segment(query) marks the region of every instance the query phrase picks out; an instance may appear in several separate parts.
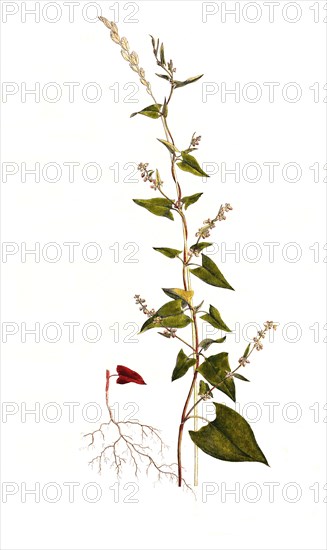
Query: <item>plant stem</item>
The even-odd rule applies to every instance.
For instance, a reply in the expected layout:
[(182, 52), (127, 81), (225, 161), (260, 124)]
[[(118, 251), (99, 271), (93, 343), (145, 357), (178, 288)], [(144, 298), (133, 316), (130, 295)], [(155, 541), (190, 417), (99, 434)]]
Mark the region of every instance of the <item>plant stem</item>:
[[(198, 428), (197, 407), (198, 395), (196, 383), (200, 358), (199, 353), (199, 339), (196, 312), (193, 306), (193, 299), (190, 300), (192, 321), (192, 343), (193, 355), (196, 360), (194, 368), (192, 383), (185, 402), (181, 418), (178, 435), (177, 453), (178, 465), (178, 485), (182, 486), (182, 443), (184, 424), (186, 419), (189, 403), (193, 394), (194, 426), (195, 432)], [(177, 196), (176, 207), (182, 221), (183, 235), (183, 270), (182, 274), (184, 290), (188, 292), (192, 290), (188, 263), (189, 259), (188, 236), (188, 229), (186, 217), (182, 209), (182, 193), (176, 172), (176, 152), (171, 153), (171, 172), (173, 180), (175, 183)], [(194, 444), (194, 486), (198, 486), (198, 448)], [(167, 117), (162, 116), (161, 118), (167, 140), (175, 146), (173, 137), (167, 122)], [(166, 105), (168, 105), (172, 97), (174, 89), (172, 84), (170, 92)], [(155, 98), (152, 93), (153, 100), (157, 103)]]
[[(177, 453), (178, 459), (178, 474), (179, 486), (182, 486), (182, 443), (184, 423), (188, 405), (193, 393), (194, 397), (194, 430), (196, 431), (198, 427), (197, 410), (196, 403), (198, 399), (196, 382), (197, 378), (197, 369), (199, 365), (199, 343), (196, 313), (193, 306), (193, 300), (192, 297), (190, 301), (192, 320), (192, 345), (196, 362), (194, 369), (193, 380), (184, 407), (181, 419), (178, 436), (178, 449)], [(192, 291), (190, 277), (190, 273), (188, 265), (189, 254), (188, 243), (188, 232), (187, 221), (180, 205), (182, 195), (180, 186), (177, 179), (175, 164), (175, 155), (172, 155), (172, 175), (176, 185), (178, 196), (179, 213), (182, 219), (183, 233), (183, 286), (186, 291)], [(194, 444), (194, 486), (198, 486), (198, 448)], [(174, 144), (173, 139), (166, 122), (167, 130), (172, 143)]]
[(185, 420), (185, 422), (190, 419), (194, 419), (194, 418), (203, 420), (204, 421), (208, 423), (209, 423), (209, 420), (201, 416), (196, 416), (190, 415), (192, 416), (187, 416)]
[(192, 345), (187, 342), (176, 334), (175, 333), (175, 338), (179, 340), (192, 349), (193, 353), (195, 353), (195, 350)]
[[(200, 357), (199, 353), (199, 346), (198, 329), (197, 324), (196, 313), (194, 312), (192, 328), (192, 343), (194, 338), (195, 343), (196, 355), (196, 363), (194, 369), (194, 374), (192, 383), (193, 387), (194, 416), (194, 431), (197, 431), (198, 427), (197, 406), (198, 397), (197, 380), (197, 370), (199, 366)], [(194, 486), (198, 486), (198, 447), (194, 444)], [(188, 274), (189, 276), (189, 269)]]

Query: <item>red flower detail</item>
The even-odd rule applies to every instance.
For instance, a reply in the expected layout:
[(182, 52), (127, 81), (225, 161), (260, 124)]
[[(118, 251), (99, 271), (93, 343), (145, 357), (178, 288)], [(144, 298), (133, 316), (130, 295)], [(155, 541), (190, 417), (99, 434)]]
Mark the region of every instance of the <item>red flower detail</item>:
[(119, 375), (116, 382), (118, 384), (125, 384), (131, 382), (142, 385), (146, 385), (146, 384), (141, 376), (136, 372), (124, 366), (118, 365), (116, 370), (117, 370), (118, 375)]

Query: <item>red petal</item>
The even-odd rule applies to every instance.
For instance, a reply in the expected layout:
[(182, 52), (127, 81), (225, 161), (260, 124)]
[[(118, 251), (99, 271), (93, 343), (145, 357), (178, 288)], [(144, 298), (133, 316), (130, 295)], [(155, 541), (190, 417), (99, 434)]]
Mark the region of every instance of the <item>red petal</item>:
[(137, 372), (132, 370), (127, 367), (120, 365), (118, 365), (116, 369), (117, 372), (120, 376), (120, 374), (124, 376), (130, 376), (137, 375), (138, 377), (138, 373)]
[(120, 365), (118, 365), (116, 370), (117, 370), (118, 375), (117, 382), (119, 384), (125, 384), (131, 382), (138, 383), (136, 384), (144, 385), (146, 384), (143, 379), (137, 372), (130, 369), (124, 366)]
[(132, 381), (134, 381), (129, 378), (124, 376), (119, 376), (117, 379), (116, 383), (119, 384), (126, 384)]

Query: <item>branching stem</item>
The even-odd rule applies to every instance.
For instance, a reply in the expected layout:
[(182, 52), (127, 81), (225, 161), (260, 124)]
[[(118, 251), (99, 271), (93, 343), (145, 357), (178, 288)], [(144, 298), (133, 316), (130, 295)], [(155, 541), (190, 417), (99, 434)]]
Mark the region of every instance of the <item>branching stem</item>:
[[(182, 483), (182, 444), (184, 424), (186, 419), (187, 411), (192, 395), (194, 403), (192, 410), (194, 410), (194, 430), (196, 431), (198, 427), (197, 408), (198, 395), (197, 388), (197, 380), (200, 357), (199, 350), (199, 340), (197, 320), (197, 313), (193, 305), (193, 300), (191, 299), (190, 304), (191, 304), (192, 330), (192, 346), (188, 345), (193, 351), (193, 355), (196, 360), (192, 382), (184, 405), (179, 428), (177, 449), (178, 469), (178, 483), (180, 487)], [(182, 274), (184, 290), (188, 291), (192, 290), (189, 267), (188, 227), (186, 218), (182, 208), (182, 193), (176, 172), (176, 154), (174, 151), (171, 155), (171, 174), (176, 187), (177, 198), (176, 205), (176, 209), (182, 220), (183, 240), (183, 269)], [(174, 146), (175, 145), (173, 137), (167, 122), (167, 117), (161, 116), (162, 122), (167, 140)], [(194, 486), (198, 486), (198, 448), (194, 444)], [(168, 106), (173, 94), (174, 87), (171, 83), (170, 93), (166, 105)], [(153, 93), (152, 95), (153, 100), (157, 103)]]

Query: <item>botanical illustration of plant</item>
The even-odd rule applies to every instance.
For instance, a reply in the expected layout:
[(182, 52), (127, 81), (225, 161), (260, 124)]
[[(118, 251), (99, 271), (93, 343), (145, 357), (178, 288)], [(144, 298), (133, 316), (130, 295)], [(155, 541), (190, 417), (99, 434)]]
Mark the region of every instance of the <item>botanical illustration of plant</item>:
[[(153, 103), (131, 116), (142, 115), (155, 120), (160, 119), (164, 132), (164, 137), (157, 138), (161, 145), (167, 149), (172, 181), (171, 190), (162, 180), (158, 169), (150, 166), (148, 162), (139, 162), (138, 167), (142, 180), (149, 185), (156, 197), (148, 199), (134, 199), (134, 203), (156, 216), (170, 220), (179, 219), (180, 223), (176, 231), (182, 232), (183, 250), (167, 247), (154, 247), (155, 251), (172, 260), (180, 267), (183, 284), (181, 288), (163, 288), (163, 293), (170, 299), (158, 308), (149, 308), (144, 298), (136, 293), (135, 302), (147, 318), (139, 333), (158, 328), (160, 337), (181, 341), (181, 345), (172, 374), (172, 382), (184, 376), (190, 376), (190, 386), (181, 406), (181, 414), (177, 428), (177, 462), (173, 464), (161, 464), (157, 457), (163, 454), (164, 444), (157, 429), (134, 420), (120, 421), (116, 419), (109, 401), (109, 393), (112, 377), (116, 377), (116, 383), (120, 385), (128, 383), (145, 384), (143, 378), (135, 371), (122, 365), (117, 366), (116, 373), (106, 372), (105, 398), (109, 417), (97, 430), (84, 436), (90, 439), (89, 447), (102, 444), (101, 451), (90, 462), (97, 465), (100, 472), (105, 462), (114, 467), (119, 477), (124, 464), (131, 463), (137, 475), (142, 465), (149, 471), (152, 467), (160, 477), (165, 476), (177, 482), (178, 486), (187, 485), (183, 478), (183, 436), (186, 423), (192, 420), (193, 429), (188, 432), (194, 444), (194, 485), (198, 485), (198, 449), (217, 459), (234, 462), (258, 462), (268, 465), (267, 459), (259, 447), (251, 427), (243, 417), (233, 409), (223, 404), (214, 402), (216, 417), (212, 422), (199, 415), (199, 403), (214, 398), (214, 392), (219, 391), (235, 402), (236, 398), (235, 380), (249, 382), (239, 371), (249, 363), (252, 353), (263, 349), (263, 341), (268, 331), (278, 327), (273, 321), (266, 321), (243, 353), (234, 369), (230, 367), (228, 353), (224, 351), (210, 355), (212, 349), (220, 346), (226, 341), (226, 335), (217, 339), (199, 339), (199, 323), (204, 322), (225, 333), (231, 333), (215, 304), (206, 305), (202, 297), (196, 300), (192, 288), (192, 277), (196, 277), (208, 285), (227, 290), (234, 290), (215, 263), (205, 252), (212, 244), (207, 240), (218, 222), (226, 220), (226, 216), (233, 208), (228, 203), (217, 206), (215, 215), (205, 220), (193, 237), (190, 233), (186, 211), (202, 197), (202, 191), (186, 197), (182, 190), (180, 178), (185, 171), (197, 177), (209, 177), (203, 170), (193, 154), (200, 144), (201, 136), (193, 134), (185, 148), (175, 143), (169, 124), (169, 106), (175, 92), (198, 81), (204, 75), (199, 75), (182, 80), (176, 80), (176, 69), (172, 60), (167, 60), (163, 43), (151, 36), (152, 48), (156, 63), (161, 72), (156, 74), (168, 88), (167, 94), (160, 103), (155, 98), (144, 70), (140, 67), (138, 54), (131, 50), (127, 39), (119, 36), (117, 25), (100, 16), (100, 20), (109, 29), (111, 38), (121, 49), (121, 55), (137, 75)], [(191, 329), (191, 337), (184, 336), (182, 329)], [(199, 428), (199, 421), (204, 425)]]

